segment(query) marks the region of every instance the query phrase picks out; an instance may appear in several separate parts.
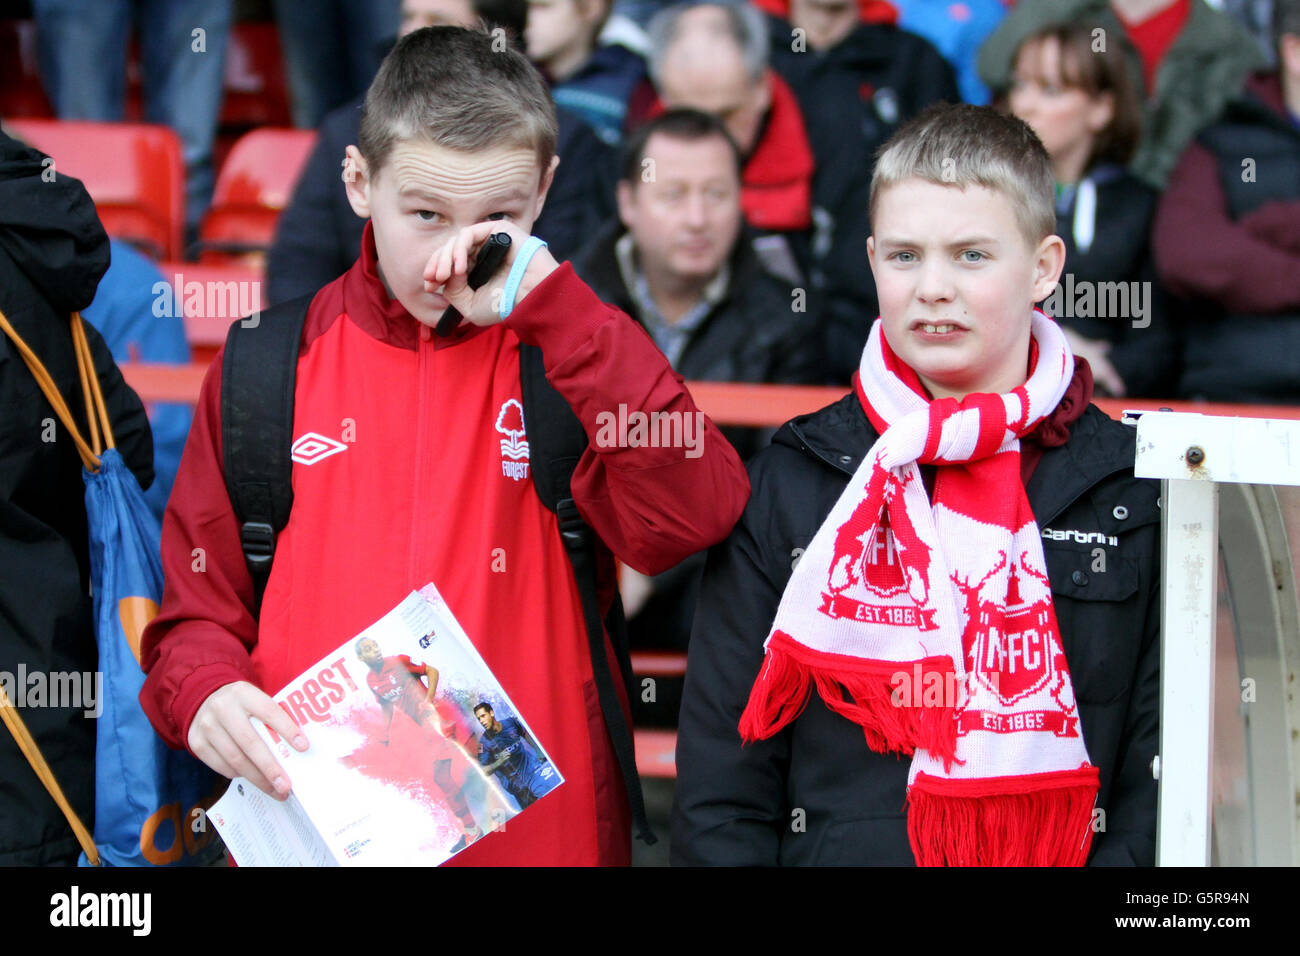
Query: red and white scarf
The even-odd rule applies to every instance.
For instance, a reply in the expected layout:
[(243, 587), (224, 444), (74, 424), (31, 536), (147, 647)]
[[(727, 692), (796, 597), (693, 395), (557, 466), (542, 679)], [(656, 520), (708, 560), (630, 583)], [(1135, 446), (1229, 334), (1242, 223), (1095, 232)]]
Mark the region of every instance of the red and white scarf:
[[(1057, 323), (1035, 310), (1032, 328), (1038, 356), (1027, 382), (1010, 392), (930, 400), (895, 371), (906, 368), (890, 349), (876, 320), (859, 366), (858, 395), (880, 435), (804, 553), (786, 586), (766, 646), (766, 657), (739, 725), (745, 742), (770, 737), (799, 715), (815, 686), (827, 708), (861, 725), (871, 750), (912, 755), (908, 791), (908, 832), (919, 865), (1083, 865), (1090, 845), (1099, 771), (1089, 762), (1053, 606), (1040, 535), (1020, 478), (1020, 441), (1059, 404), (1073, 375), (1074, 359)], [(938, 465), (932, 502), (923, 486), (920, 464)]]

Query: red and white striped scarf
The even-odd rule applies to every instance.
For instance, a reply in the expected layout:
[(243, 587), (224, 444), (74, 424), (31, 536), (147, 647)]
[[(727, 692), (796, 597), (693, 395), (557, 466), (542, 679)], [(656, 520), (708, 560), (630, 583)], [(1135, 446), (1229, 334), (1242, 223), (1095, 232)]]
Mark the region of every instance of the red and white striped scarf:
[[(861, 725), (871, 750), (912, 755), (908, 791), (908, 832), (919, 865), (1082, 865), (1087, 858), (1099, 771), (1089, 761), (1056, 620), (1040, 535), (1020, 478), (1020, 437), (1030, 431), (1059, 404), (1073, 375), (1074, 359), (1058, 325), (1036, 310), (1031, 325), (1038, 356), (1027, 382), (1008, 393), (930, 400), (893, 371), (903, 365), (889, 348), (877, 319), (861, 359), (857, 392), (880, 435), (806, 550), (786, 586), (767, 642), (764, 662), (739, 725), (745, 742), (770, 737), (800, 714), (814, 686), (829, 709)], [(937, 465), (933, 501), (926, 495), (920, 464)]]

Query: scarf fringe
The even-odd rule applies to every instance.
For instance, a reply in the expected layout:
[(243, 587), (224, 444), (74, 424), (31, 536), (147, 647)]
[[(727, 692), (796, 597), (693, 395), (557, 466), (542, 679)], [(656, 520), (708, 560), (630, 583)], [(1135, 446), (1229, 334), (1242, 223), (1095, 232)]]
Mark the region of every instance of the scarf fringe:
[(1097, 769), (1089, 769), (1012, 778), (988, 778), (954, 781), (920, 774), (908, 790), (908, 835), (918, 866), (1084, 866), (1093, 837), (1092, 812), (1098, 790)]
[[(868, 747), (875, 752), (911, 755), (920, 748), (943, 760), (946, 772), (956, 760), (957, 726), (953, 706), (901, 706), (895, 703), (894, 675), (905, 672), (910, 681), (919, 665), (922, 675), (937, 674), (941, 687), (952, 687), (950, 658), (895, 663), (875, 662), (867, 668), (860, 662), (848, 673), (810, 662), (786, 650), (779, 642), (770, 643), (762, 669), (738, 726), (744, 743), (771, 737), (799, 716), (809, 700), (814, 685), (827, 708), (862, 727)], [(919, 686), (912, 691), (919, 698), (923, 694)]]
[(811, 694), (812, 678), (811, 670), (790, 655), (776, 648), (769, 648), (739, 723), (739, 730), (742, 742), (747, 744), (773, 736), (798, 717), (805, 707)]

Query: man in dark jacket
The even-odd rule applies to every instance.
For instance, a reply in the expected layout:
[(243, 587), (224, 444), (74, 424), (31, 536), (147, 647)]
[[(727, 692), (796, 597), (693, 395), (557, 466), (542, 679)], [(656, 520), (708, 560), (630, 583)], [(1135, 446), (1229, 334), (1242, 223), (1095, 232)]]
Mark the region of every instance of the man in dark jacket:
[(1189, 147), (1172, 176), (1157, 213), (1153, 241), (1157, 266), (1171, 290), (1205, 304), (1199, 315), (1189, 317), (1184, 333), (1184, 370), (1178, 396), (1231, 402), (1300, 403), (1300, 1), (1279, 0), (1273, 13), (1280, 71), (1251, 77), (1246, 93)]
[[(341, 177), (348, 174), (342, 166), (345, 149), (358, 141), (362, 98), (327, 113), (318, 131), (318, 139), (302, 171), (290, 202), (280, 217), (268, 258), (268, 306), (315, 292), (348, 270), (357, 258), (366, 221), (351, 211)], [(535, 234), (547, 241), (551, 253), (562, 261), (572, 255), (613, 212), (612, 196), (615, 154), (576, 113), (559, 108), (557, 154), (562, 158), (544, 209), (535, 226)], [(524, 0), (431, 3), (425, 0), (423, 17), (404, 11), (402, 35), (424, 26), (471, 24), (481, 16), (491, 22), (506, 22), (506, 30), (520, 43), (528, 10)]]
[[(690, 380), (798, 384), (819, 383), (822, 365), (812, 312), (798, 281), (776, 276), (763, 261), (763, 248), (745, 228), (740, 205), (740, 156), (721, 121), (695, 110), (671, 110), (640, 127), (627, 144), (618, 195), (622, 223), (611, 224), (579, 258), (575, 268), (601, 299), (622, 309), (643, 325), (679, 374)], [(625, 570), (622, 583), (633, 646), (686, 648), (703, 559), (701, 554), (652, 579)], [(723, 432), (744, 459), (755, 452), (768, 437), (751, 429), (727, 428)], [(668, 687), (651, 708), (644, 708), (643, 719), (670, 724), (675, 714), (675, 699)]]
[[(821, 356), (815, 336), (816, 320), (798, 275), (777, 275), (788, 262), (770, 260), (768, 247), (746, 228), (740, 204), (740, 160), (736, 146), (720, 122), (709, 114), (683, 109), (662, 114), (638, 129), (626, 147), (617, 193), (621, 222), (609, 224), (578, 257), (575, 269), (602, 299), (621, 308), (645, 326), (677, 372), (689, 380), (813, 385), (821, 380)], [(743, 458), (757, 449), (752, 441), (735, 444), (741, 435), (728, 433)]]
[[(16, 675), (82, 674), (96, 671), (97, 654), (92, 625), (87, 528), (81, 462), (74, 444), (9, 337), (0, 333), (0, 518), (0, 669), (8, 689), (16, 691)], [(89, 305), (109, 261), (109, 242), (81, 182), (56, 172), (47, 157), (0, 132), (0, 310), (49, 371), (83, 434), (88, 429), (69, 321), (70, 314)], [(0, 865), (74, 864), (81, 850), (67, 822), (8, 733), (0, 733)], [(73, 807), (89, 828), (93, 822), (95, 725), (82, 706), (58, 706), (20, 707), (21, 714)], [(85, 325), (119, 451), (145, 489), (152, 481), (152, 441), (143, 405), (123, 380), (98, 332)]]

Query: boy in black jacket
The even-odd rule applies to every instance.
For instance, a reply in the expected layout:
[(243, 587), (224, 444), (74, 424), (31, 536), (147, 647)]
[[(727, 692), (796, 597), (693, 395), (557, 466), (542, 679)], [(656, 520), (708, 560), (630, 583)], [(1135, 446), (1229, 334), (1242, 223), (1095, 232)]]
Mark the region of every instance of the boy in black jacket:
[[(750, 466), (752, 498), (729, 539), (711, 553), (693, 634), (678, 736), (678, 790), (673, 822), (673, 861), (694, 864), (871, 864), (1021, 862), (1153, 864), (1159, 689), (1159, 486), (1133, 478), (1134, 436), (1089, 403), (1093, 382), (1086, 362), (1071, 360), (1058, 327), (1032, 308), (1060, 277), (1065, 253), (1053, 227), (1052, 172), (1042, 145), (1020, 121), (972, 106), (940, 106), (903, 127), (881, 155), (873, 181), (869, 259), (881, 294), (882, 316), (867, 345), (854, 394), (788, 424)], [(1002, 836), (995, 822), (1011, 817), (1023, 825), (1019, 840)], [(890, 396), (920, 411), (903, 419), (888, 412)], [(953, 847), (954, 820), (975, 832)]]

